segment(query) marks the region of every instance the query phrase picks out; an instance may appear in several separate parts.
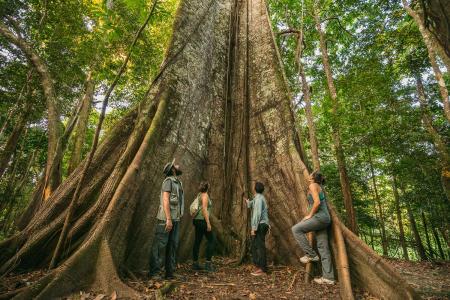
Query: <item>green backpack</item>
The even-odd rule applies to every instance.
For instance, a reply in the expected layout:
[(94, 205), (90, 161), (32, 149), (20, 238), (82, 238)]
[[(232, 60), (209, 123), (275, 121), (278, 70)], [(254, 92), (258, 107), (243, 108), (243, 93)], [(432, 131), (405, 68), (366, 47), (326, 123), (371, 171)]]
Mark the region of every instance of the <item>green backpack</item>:
[(201, 209), (201, 194), (199, 193), (196, 198), (195, 198), (190, 206), (190, 214), (192, 218), (195, 218), (197, 216)]

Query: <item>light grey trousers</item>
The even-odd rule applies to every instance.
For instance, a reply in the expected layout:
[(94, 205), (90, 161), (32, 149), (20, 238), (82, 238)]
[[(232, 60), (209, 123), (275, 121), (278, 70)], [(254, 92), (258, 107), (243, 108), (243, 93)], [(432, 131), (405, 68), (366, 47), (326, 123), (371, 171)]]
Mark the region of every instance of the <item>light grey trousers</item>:
[(317, 243), (317, 247), (320, 255), (322, 266), (322, 276), (327, 279), (334, 280), (334, 273), (329, 246), (327, 230), (331, 223), (327, 222), (323, 222), (314, 216), (308, 220), (302, 221), (295, 225), (291, 228), (295, 239), (303, 250), (309, 257), (314, 257), (318, 255), (311, 246), (306, 236), (307, 233), (311, 232), (315, 232)]

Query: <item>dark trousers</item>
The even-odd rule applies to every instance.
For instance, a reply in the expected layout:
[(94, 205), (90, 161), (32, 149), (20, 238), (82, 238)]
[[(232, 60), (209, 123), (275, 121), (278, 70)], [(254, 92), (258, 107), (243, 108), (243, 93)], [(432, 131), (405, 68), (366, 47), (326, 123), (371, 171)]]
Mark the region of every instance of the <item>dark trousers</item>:
[(206, 255), (206, 259), (207, 261), (211, 261), (214, 249), (214, 236), (212, 232), (212, 231), (207, 232), (207, 224), (205, 220), (194, 219), (193, 222), (194, 227), (195, 225), (195, 237), (193, 249), (193, 260), (198, 262), (199, 256), (200, 245), (203, 238), (203, 236), (205, 236), (207, 240)]
[(161, 271), (162, 265), (164, 260), (165, 270), (166, 276), (174, 275), (173, 274), (176, 268), (176, 255), (178, 247), (179, 241), (179, 221), (173, 221), (173, 229), (169, 232), (165, 232), (165, 221), (159, 221), (156, 225), (155, 232), (155, 236), (153, 241), (150, 262), (150, 275), (155, 275)]
[(260, 223), (258, 226), (255, 237), (254, 235), (253, 237), (252, 246), (252, 253), (253, 263), (259, 268), (265, 272), (267, 272), (266, 248), (265, 245), (265, 238), (268, 231), (269, 227), (268, 225), (264, 223)]

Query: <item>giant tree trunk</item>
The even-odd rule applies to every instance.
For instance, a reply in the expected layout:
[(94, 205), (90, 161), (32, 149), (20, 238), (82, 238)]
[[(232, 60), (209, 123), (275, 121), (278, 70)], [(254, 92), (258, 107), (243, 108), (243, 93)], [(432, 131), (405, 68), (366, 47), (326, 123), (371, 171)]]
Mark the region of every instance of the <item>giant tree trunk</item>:
[(347, 224), (354, 233), (357, 233), (356, 215), (354, 209), (351, 190), (350, 182), (348, 175), (344, 151), (341, 141), (339, 118), (339, 103), (336, 88), (334, 82), (333, 75), (329, 59), (326, 43), (326, 38), (321, 26), (321, 22), (318, 8), (315, 0), (313, 12), (316, 29), (319, 34), (319, 41), (323, 65), (327, 81), (328, 88), (331, 100), (332, 100), (332, 113), (333, 117), (332, 124), (332, 134), (341, 185), (344, 201), (344, 205), (347, 216)]
[[(178, 10), (171, 44), (161, 71), (139, 108), (133, 109), (106, 137), (96, 154), (88, 173), (89, 183), (83, 187), (69, 232), (67, 246), (58, 266), (36, 284), (17, 295), (19, 299), (35, 298), (45, 299), (63, 296), (81, 289), (101, 290), (108, 293), (117, 290), (120, 297), (136, 297), (135, 292), (120, 281), (121, 270), (137, 271), (147, 269), (162, 179), (162, 166), (175, 156), (185, 171), (182, 177), (188, 203), (194, 198), (198, 181), (208, 179), (212, 187), (211, 197), (215, 200), (213, 224), (220, 242), (229, 255), (244, 257), (248, 242), (247, 210), (241, 197), (249, 192), (255, 179), (265, 182), (272, 228), (267, 245), (276, 262), (298, 263), (297, 257), (302, 254), (290, 232), (291, 226), (300, 220), (306, 209), (307, 172), (296, 147), (296, 135), (290, 99), (268, 17), (265, 0), (244, 1), (182, 0)], [(341, 224), (332, 207), (333, 227), (332, 244), (343, 298), (351, 299), (350, 274), (354, 284), (377, 296), (392, 299), (417, 298), (416, 294), (386, 262)], [(65, 216), (66, 208), (80, 176), (81, 164), (51, 196), (40, 211), (22, 231), (0, 244), (0, 272), (4, 273), (11, 268), (29, 269), (47, 265), (49, 261)], [(188, 258), (191, 248), (192, 227), (187, 216), (182, 220), (179, 258)]]

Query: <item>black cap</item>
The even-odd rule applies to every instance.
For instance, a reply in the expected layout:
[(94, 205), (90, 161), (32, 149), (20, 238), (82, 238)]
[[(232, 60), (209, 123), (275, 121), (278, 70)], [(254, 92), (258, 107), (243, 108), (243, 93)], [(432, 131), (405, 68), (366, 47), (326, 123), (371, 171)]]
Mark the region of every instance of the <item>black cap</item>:
[(174, 165), (175, 161), (175, 157), (172, 161), (173, 162), (168, 162), (164, 167), (163, 172), (166, 176), (167, 175)]

